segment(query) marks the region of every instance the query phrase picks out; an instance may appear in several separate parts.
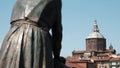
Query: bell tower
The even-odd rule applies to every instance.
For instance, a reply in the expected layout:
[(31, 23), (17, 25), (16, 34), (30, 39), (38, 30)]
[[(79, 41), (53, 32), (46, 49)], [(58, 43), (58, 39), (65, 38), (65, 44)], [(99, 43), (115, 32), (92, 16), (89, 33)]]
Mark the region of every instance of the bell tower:
[(86, 39), (86, 50), (88, 51), (92, 51), (90, 50), (94, 51), (98, 51), (102, 50), (102, 51), (106, 50), (106, 40), (103, 35), (99, 32), (99, 28), (98, 27), (96, 19), (94, 22), (92, 34), (91, 32)]

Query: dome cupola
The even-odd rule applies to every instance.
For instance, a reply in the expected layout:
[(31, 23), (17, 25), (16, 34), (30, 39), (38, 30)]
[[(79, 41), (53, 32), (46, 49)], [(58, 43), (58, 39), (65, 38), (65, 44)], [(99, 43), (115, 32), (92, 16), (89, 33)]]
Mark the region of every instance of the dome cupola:
[(90, 50), (95, 51), (99, 51), (103, 50), (101, 51), (106, 50), (106, 40), (103, 35), (99, 32), (99, 28), (98, 27), (96, 19), (94, 22), (95, 22), (93, 26), (93, 30), (92, 33), (90, 33), (88, 37), (86, 39), (86, 50), (88, 51), (92, 51)]
[(95, 19), (93, 27), (93, 32), (89, 34), (90, 35), (86, 38), (104, 38), (104, 37), (99, 31), (98, 24), (97, 26), (97, 21)]

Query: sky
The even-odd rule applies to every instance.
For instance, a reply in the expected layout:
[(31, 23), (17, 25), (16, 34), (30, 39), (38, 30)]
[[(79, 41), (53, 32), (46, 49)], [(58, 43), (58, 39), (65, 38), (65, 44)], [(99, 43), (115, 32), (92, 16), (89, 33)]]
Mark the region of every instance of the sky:
[[(120, 30), (119, 32), (120, 26), (120, 0), (62, 0), (62, 16), (63, 34), (62, 45), (61, 56), (67, 57), (72, 55), (72, 51), (75, 50), (86, 50), (86, 47), (85, 40), (90, 33), (91, 33), (93, 28), (94, 20), (97, 20), (97, 23), (99, 27), (100, 32), (106, 39), (107, 50), (109, 47), (111, 43), (114, 49), (116, 49), (117, 53), (120, 53)], [(5, 1), (7, 0), (0, 0), (0, 47), (1, 45), (3, 40), (8, 31), (9, 31), (10, 27), (10, 19), (13, 6), (16, 0), (11, 0)]]

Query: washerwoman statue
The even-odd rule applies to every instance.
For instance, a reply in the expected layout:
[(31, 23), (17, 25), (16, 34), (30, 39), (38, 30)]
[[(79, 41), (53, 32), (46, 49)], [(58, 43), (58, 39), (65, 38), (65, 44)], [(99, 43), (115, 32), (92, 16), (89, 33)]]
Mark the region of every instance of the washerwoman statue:
[[(11, 27), (4, 40), (2, 44), (2, 46), (0, 50), (0, 68), (54, 68), (54, 60), (52, 59), (58, 59), (60, 58), (60, 54), (62, 37), (62, 32), (61, 13), (61, 0), (17, 0), (12, 12), (11, 20), (10, 25), (11, 23)], [(49, 32), (50, 31), (52, 32)]]

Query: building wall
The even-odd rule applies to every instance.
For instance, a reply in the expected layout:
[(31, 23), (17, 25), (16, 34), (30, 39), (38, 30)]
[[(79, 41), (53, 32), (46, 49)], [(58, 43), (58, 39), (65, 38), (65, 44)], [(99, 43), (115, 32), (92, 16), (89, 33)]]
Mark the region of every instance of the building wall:
[(110, 68), (120, 68), (120, 60), (118, 61), (111, 61), (110, 64)]
[(100, 39), (97, 39), (97, 50), (104, 50), (102, 51), (106, 50), (106, 40), (102, 38), (103, 39), (98, 38)]
[(97, 64), (95, 63), (87, 63), (87, 68), (96, 68), (97, 66)]
[(110, 68), (109, 65), (109, 63), (98, 63), (96, 68)]
[(88, 38), (90, 39), (86, 39), (86, 50), (89, 51), (93, 50), (93, 51), (106, 50), (106, 39), (102, 38)]

